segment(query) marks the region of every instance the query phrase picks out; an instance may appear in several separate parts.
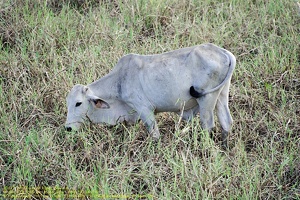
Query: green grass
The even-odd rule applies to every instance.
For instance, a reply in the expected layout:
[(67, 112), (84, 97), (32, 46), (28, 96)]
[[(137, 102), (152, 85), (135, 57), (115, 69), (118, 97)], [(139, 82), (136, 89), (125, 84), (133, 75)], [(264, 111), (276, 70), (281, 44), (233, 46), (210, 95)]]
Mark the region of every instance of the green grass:
[[(91, 199), (225, 199), (300, 199), (300, 82), (300, 12), (297, 1), (235, 0), (222, 2), (209, 0), (199, 1), (152, 0), (100, 1), (31, 1), (14, 0), (0, 4), (0, 171), (0, 197), (20, 199), (47, 196), (52, 199), (81, 198), (85, 196)], [(87, 123), (78, 133), (66, 133), (63, 126), (66, 118), (66, 95), (75, 83), (88, 84), (108, 73), (122, 56), (128, 53), (153, 54), (198, 44), (211, 42), (230, 50), (238, 59), (230, 91), (230, 108), (235, 122), (229, 137), (229, 151), (223, 151), (218, 141), (212, 141), (207, 133), (201, 131), (198, 118), (190, 123), (183, 122), (175, 129), (179, 116), (167, 113), (158, 115), (157, 119), (162, 133), (159, 142), (154, 142), (148, 135), (142, 123), (131, 126), (118, 125), (112, 127)]]

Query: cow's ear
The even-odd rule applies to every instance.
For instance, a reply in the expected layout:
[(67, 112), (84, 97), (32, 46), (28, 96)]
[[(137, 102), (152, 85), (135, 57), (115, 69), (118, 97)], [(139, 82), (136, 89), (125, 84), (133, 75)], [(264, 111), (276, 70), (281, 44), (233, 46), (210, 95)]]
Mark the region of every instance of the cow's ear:
[(111, 108), (110, 107), (109, 104), (101, 99), (97, 98), (98, 99), (92, 99), (93, 102), (96, 108), (107, 109)]

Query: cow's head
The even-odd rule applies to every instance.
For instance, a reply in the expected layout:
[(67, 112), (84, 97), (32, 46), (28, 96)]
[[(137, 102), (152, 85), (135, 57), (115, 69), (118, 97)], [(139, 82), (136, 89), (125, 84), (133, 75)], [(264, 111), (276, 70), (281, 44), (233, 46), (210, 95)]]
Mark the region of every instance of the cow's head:
[(78, 130), (83, 122), (88, 118), (88, 112), (92, 110), (99, 109), (107, 109), (110, 107), (107, 102), (94, 95), (92, 91), (86, 86), (77, 84), (79, 85), (74, 86), (70, 92), (67, 97), (67, 109), (68, 107), (67, 120), (65, 126), (65, 127), (67, 131)]

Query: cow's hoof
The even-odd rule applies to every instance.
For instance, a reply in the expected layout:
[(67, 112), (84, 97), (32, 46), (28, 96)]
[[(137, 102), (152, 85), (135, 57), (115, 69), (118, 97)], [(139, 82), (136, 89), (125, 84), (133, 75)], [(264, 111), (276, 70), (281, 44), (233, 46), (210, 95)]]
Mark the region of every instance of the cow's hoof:
[(151, 134), (154, 141), (158, 141), (160, 137), (160, 133), (158, 132), (154, 132)]
[(222, 141), (222, 145), (221, 146), (224, 151), (225, 151), (229, 150), (228, 146), (227, 141)]
[(152, 137), (153, 141), (157, 142), (159, 139), (159, 137)]

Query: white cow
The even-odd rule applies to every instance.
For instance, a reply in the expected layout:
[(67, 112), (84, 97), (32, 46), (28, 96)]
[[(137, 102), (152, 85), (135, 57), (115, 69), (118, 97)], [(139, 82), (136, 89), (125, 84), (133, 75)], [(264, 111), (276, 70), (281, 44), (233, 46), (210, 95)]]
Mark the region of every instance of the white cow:
[(203, 44), (201, 45), (184, 48), (161, 54), (153, 55), (144, 55), (130, 54), (121, 58), (110, 73), (96, 81), (86, 86), (82, 85), (75, 85), (70, 92), (67, 98), (68, 113), (65, 126), (67, 131), (77, 130), (83, 122), (87, 119), (94, 123), (107, 123), (113, 125), (119, 122), (126, 121), (130, 123), (135, 123), (139, 118), (143, 121), (151, 135), (155, 138), (159, 138), (160, 133), (155, 118), (155, 113), (160, 112), (173, 112), (182, 113), (184, 119), (189, 120), (199, 112), (202, 128), (210, 131), (214, 126), (214, 121), (213, 110), (217, 107), (217, 115), (222, 128), (223, 145), (226, 146), (227, 142), (227, 136), (232, 124), (232, 118), (229, 111), (228, 102), (229, 90), (231, 77), (236, 64), (236, 60), (233, 54), (226, 50), (211, 44)]

